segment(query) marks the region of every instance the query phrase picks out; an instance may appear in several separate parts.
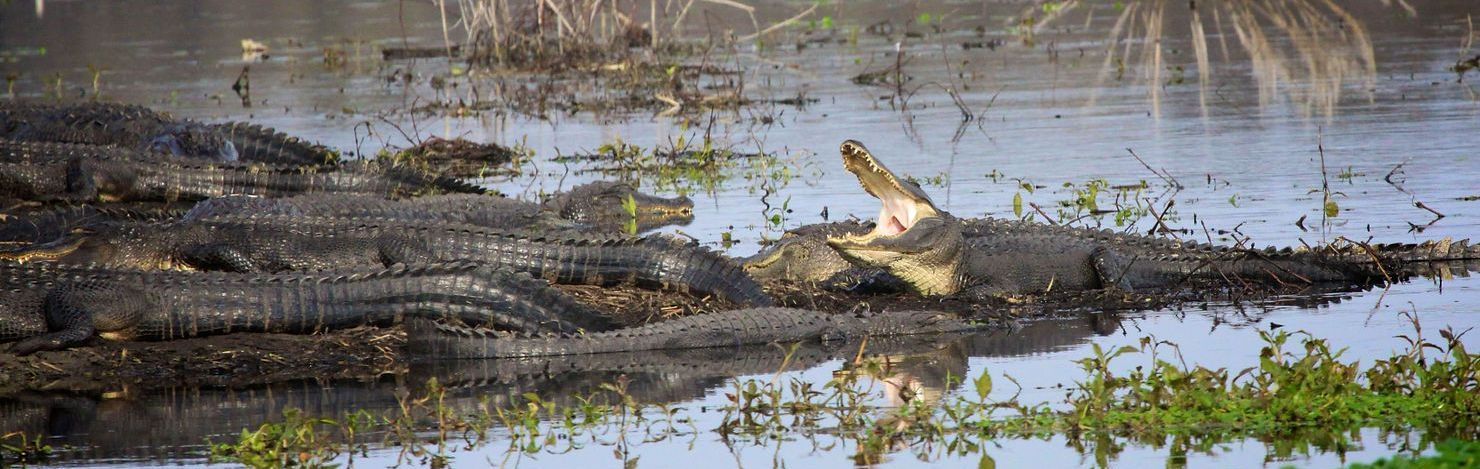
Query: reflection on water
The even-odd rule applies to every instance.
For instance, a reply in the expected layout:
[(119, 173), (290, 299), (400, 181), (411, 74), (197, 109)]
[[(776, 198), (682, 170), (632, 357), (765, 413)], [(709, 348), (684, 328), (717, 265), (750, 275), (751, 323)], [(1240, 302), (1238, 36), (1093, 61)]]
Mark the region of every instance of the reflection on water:
[[(1195, 58), (1199, 104), (1205, 117), (1208, 113), (1209, 92), (1229, 80), (1214, 76), (1240, 58), (1230, 53), (1230, 37), (1234, 39), (1234, 53), (1242, 51), (1256, 85), (1259, 107), (1267, 107), (1284, 93), (1306, 113), (1332, 117), (1345, 89), (1354, 88), (1364, 93), (1370, 102), (1376, 82), (1377, 67), (1373, 45), (1364, 25), (1338, 3), (1313, 0), (1244, 0), (1195, 4), (1158, 0), (1142, 2), (1126, 2), (1109, 33), (1098, 83), (1103, 83), (1110, 75), (1122, 80), (1136, 49), (1137, 77), (1145, 84), (1155, 117), (1160, 118), (1162, 100), (1167, 84), (1181, 84), (1187, 71), (1181, 64), (1171, 65), (1166, 55), (1190, 41)], [(1220, 67), (1214, 67), (1210, 39), (1218, 45)], [(1187, 28), (1168, 29), (1168, 25), (1189, 24)]]
[[(45, 436), (59, 460), (163, 461), (204, 458), (207, 440), (232, 443), (242, 430), (281, 420), (285, 409), (301, 409), (305, 417), (338, 419), (361, 410), (379, 415), (396, 412), (405, 398), (419, 391), (433, 378), (446, 390), (445, 404), (463, 414), (485, 407), (506, 408), (519, 402), (525, 393), (536, 393), (545, 402), (574, 407), (611, 384), (621, 382), (628, 396), (644, 404), (667, 404), (703, 400), (735, 378), (821, 368), (848, 372), (855, 357), (875, 357), (885, 364), (874, 378), (885, 384), (886, 394), (895, 406), (909, 399), (936, 400), (960, 385), (968, 370), (968, 357), (1013, 357), (1054, 351), (1085, 342), (1106, 318), (1090, 316), (1032, 323), (1015, 332), (964, 336), (875, 340), (868, 343), (803, 344), (795, 349), (771, 346), (664, 351), (510, 360), (433, 361), (414, 364), (410, 373), (372, 381), (292, 382), (242, 389), (191, 388), (167, 390), (134, 396), (126, 392), (107, 398), (62, 394), (31, 393), (0, 398), (0, 430)], [(364, 435), (364, 441), (377, 441), (379, 435)]]
[[(1194, 3), (1159, 0), (1015, 4), (1011, 2), (827, 2), (818, 8), (836, 27), (794, 25), (806, 48), (782, 40), (746, 48), (718, 63), (745, 71), (746, 89), (757, 98), (816, 98), (805, 107), (770, 105), (685, 119), (654, 117), (647, 111), (550, 115), (548, 122), (500, 110), (464, 118), (405, 113), (436, 98), (471, 102), (505, 93), (526, 94), (529, 77), (453, 77), (439, 60), (383, 62), (373, 51), (384, 44), (439, 45), (443, 36), (435, 4), (424, 2), (225, 2), (43, 2), (0, 2), (0, 70), (20, 98), (105, 98), (150, 105), (189, 118), (252, 120), (348, 150), (370, 153), (406, 132), (526, 145), (538, 155), (519, 177), (486, 181), (506, 193), (526, 196), (606, 176), (551, 157), (622, 140), (648, 147), (703, 133), (750, 153), (779, 153), (797, 167), (738, 167), (697, 188), (695, 221), (681, 230), (705, 243), (729, 237), (743, 241), (728, 252), (743, 256), (782, 227), (877, 213), (879, 202), (862, 194), (832, 153), (842, 139), (861, 139), (894, 167), (918, 177), (943, 206), (959, 216), (1013, 216), (1015, 195), (1050, 212), (1095, 178), (1126, 185), (1157, 178), (1124, 152), (1129, 148), (1186, 185), (1161, 221), (1200, 240), (1294, 246), (1340, 236), (1393, 242), (1480, 235), (1479, 175), (1480, 109), (1471, 86), (1448, 69), (1473, 40), (1474, 2), (1364, 2), (1245, 0)], [(98, 396), (35, 394), (0, 400), (0, 431), (44, 432), (66, 459), (175, 461), (200, 456), (205, 438), (224, 442), (291, 407), (329, 418), (354, 410), (385, 411), (435, 377), (458, 408), (513, 401), (531, 390), (553, 400), (570, 400), (623, 378), (636, 398), (703, 409), (725, 405), (722, 388), (733, 376), (770, 376), (785, 365), (789, 375), (820, 384), (838, 374), (869, 371), (888, 401), (936, 400), (961, 390), (958, 378), (988, 372), (1017, 378), (1023, 402), (1056, 402), (1090, 343), (1111, 350), (1150, 337), (1179, 343), (1188, 363), (1241, 368), (1257, 360), (1257, 329), (1306, 330), (1349, 348), (1347, 357), (1368, 362), (1391, 351), (1400, 311), (1418, 311), (1428, 330), (1480, 326), (1474, 311), (1480, 283), (1457, 268), (1382, 291), (1337, 292), (1250, 305), (1190, 305), (1119, 320), (1106, 314), (1031, 322), (1012, 334), (977, 335), (931, 344), (878, 343), (869, 352), (887, 367), (860, 371), (850, 346), (800, 348), (788, 363), (776, 348), (667, 352), (511, 361), (417, 363), (409, 374), (372, 381), (284, 383), (245, 389), (194, 389)], [(730, 453), (742, 465), (850, 465), (844, 452), (792, 445), (746, 450), (701, 437), (694, 443), (657, 442), (630, 449), (654, 466), (692, 460), (689, 452)], [(1006, 442), (984, 450), (1004, 466), (1091, 464), (1062, 438)], [(1244, 467), (1265, 464), (1273, 451), (1248, 442), (1201, 456), (1209, 465)], [(910, 106), (900, 109), (894, 87), (858, 86), (849, 78), (901, 62)], [(1161, 465), (1168, 458), (1164, 445), (1128, 445), (1111, 462), (1129, 466)], [(533, 462), (559, 466), (610, 465), (610, 447), (545, 457)], [(1329, 227), (1296, 222), (1321, 218), (1322, 198), (1311, 194), (1328, 178), (1341, 208)], [(797, 2), (756, 1), (756, 15), (763, 24), (793, 16)], [(252, 90), (248, 108), (229, 89), (249, 65)], [(243, 38), (269, 45), (264, 60), (241, 57)], [(1368, 458), (1392, 451), (1371, 432), (1362, 432)], [(1339, 456), (1315, 454), (1295, 463), (1332, 466)], [(1079, 221), (1122, 230), (1113, 214)], [(1432, 226), (1417, 200), (1447, 215)], [(694, 425), (713, 429), (717, 416), (700, 411)], [(706, 2), (695, 2), (690, 18), (710, 18)], [(925, 465), (897, 452), (890, 465)], [(788, 170), (804, 177), (772, 180), (766, 176)], [(1315, 151), (1324, 143), (1325, 175)], [(714, 15), (738, 13), (724, 5)]]

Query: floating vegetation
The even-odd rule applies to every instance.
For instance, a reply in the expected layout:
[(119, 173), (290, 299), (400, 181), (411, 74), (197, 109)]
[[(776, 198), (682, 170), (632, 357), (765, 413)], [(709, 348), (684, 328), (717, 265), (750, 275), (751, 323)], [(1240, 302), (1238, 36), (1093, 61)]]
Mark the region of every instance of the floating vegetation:
[(377, 160), (385, 161), (397, 166), (411, 166), (434, 174), (462, 178), (481, 178), (494, 175), (517, 174), (522, 163), (532, 157), (532, 151), (521, 146), (512, 148), (493, 143), (478, 143), (459, 138), (451, 139), (431, 137), (409, 148), (393, 152), (383, 151), (377, 155)]
[(785, 156), (772, 153), (749, 152), (739, 151), (732, 145), (719, 142), (707, 134), (696, 135), (686, 133), (665, 144), (647, 149), (620, 139), (604, 144), (590, 152), (559, 155), (552, 161), (563, 163), (581, 162), (589, 165), (577, 173), (593, 173), (615, 176), (625, 180), (649, 180), (657, 189), (687, 194), (699, 192), (711, 194), (723, 188), (727, 182), (736, 177), (747, 182), (752, 191), (776, 192), (804, 174), (803, 170), (816, 164), (797, 156)]
[[(1076, 361), (1082, 374), (1059, 403), (1024, 403), (999, 391), (994, 382), (1017, 382), (1010, 376), (984, 371), (974, 378), (946, 376), (942, 388), (899, 386), (897, 359), (886, 355), (849, 360), (823, 385), (796, 378), (735, 379), (724, 391), (718, 426), (698, 429), (687, 407), (638, 402), (623, 376), (587, 396), (558, 396), (564, 404), (531, 392), (497, 405), (485, 397), (475, 408), (450, 408), (445, 401), (446, 390), (433, 381), (422, 397), (404, 399), (399, 412), (379, 418), (353, 414), (340, 421), (304, 418), (297, 414), (242, 434), (234, 444), (214, 444), (212, 455), (247, 464), (293, 464), (351, 451), (349, 443), (372, 429), (385, 435), (385, 445), (400, 447), (403, 455), (446, 464), (457, 456), (449, 448), (468, 450), (498, 443), (507, 454), (558, 454), (592, 445), (616, 445), (620, 454), (631, 445), (711, 432), (729, 444), (768, 446), (795, 439), (856, 449), (854, 460), (862, 465), (881, 462), (887, 453), (906, 451), (923, 460), (979, 454), (993, 439), (1064, 437), (1072, 448), (1106, 466), (1128, 443), (1164, 448), (1173, 462), (1193, 453), (1213, 454), (1224, 443), (1247, 439), (1264, 441), (1279, 458), (1314, 451), (1342, 453), (1353, 447), (1357, 429), (1374, 428), (1402, 439), (1416, 453), (1451, 438), (1472, 438), (1480, 428), (1480, 359), (1466, 351), (1460, 334), (1445, 328), (1438, 343), (1425, 340), (1415, 318), (1413, 333), (1398, 336), (1408, 348), (1366, 367), (1347, 361), (1326, 341), (1301, 332), (1261, 332), (1262, 348), (1257, 362), (1238, 370), (1185, 365), (1175, 344), (1146, 337), (1137, 345), (1107, 351), (1095, 345), (1090, 356)], [(1442, 461), (1474, 461), (1474, 444), (1440, 444)], [(1147, 358), (1133, 367), (1123, 362), (1133, 355)], [(790, 357), (795, 349), (774, 351)]]
[(1039, 217), (1056, 224), (1070, 225), (1092, 221), (1103, 223), (1106, 216), (1111, 216), (1109, 220), (1115, 227), (1129, 229), (1148, 216), (1155, 216), (1157, 223), (1176, 221), (1176, 215), (1167, 212), (1157, 213), (1154, 199), (1147, 194), (1152, 185), (1144, 180), (1127, 184), (1114, 184), (1104, 179), (1093, 179), (1082, 183), (1064, 182), (1057, 190), (1050, 192), (1062, 197), (1054, 201), (1054, 212), (1052, 217), (1036, 203), (1025, 200), (1023, 193), (1033, 194), (1044, 187), (1025, 182), (1019, 182), (1020, 191), (1015, 194), (1012, 203), (1014, 216), (1023, 219)]
[[(714, 110), (736, 110), (758, 101), (747, 96), (743, 69), (739, 64), (723, 65), (711, 61), (717, 50), (732, 52), (735, 46), (797, 23), (815, 10), (815, 6), (786, 21), (763, 28), (754, 16), (755, 8), (736, 1), (700, 2), (747, 14), (756, 33), (744, 36), (707, 34), (701, 39), (685, 38), (685, 25), (703, 17), (706, 28), (713, 28), (711, 12), (693, 2), (657, 2), (585, 0), (555, 0), (536, 2), (509, 2), (505, 0), (459, 0), (459, 26), (467, 33), (462, 45), (444, 47), (450, 57), (455, 46), (472, 73), (432, 78), (444, 84), (458, 77), (467, 81), (463, 95), (450, 95), (415, 110), (423, 112), (449, 112), (457, 115), (502, 108), (542, 119), (554, 119), (554, 110), (572, 114), (577, 112), (616, 113), (634, 110), (653, 110), (664, 116), (685, 115)], [(798, 106), (807, 102), (804, 98), (797, 98)]]

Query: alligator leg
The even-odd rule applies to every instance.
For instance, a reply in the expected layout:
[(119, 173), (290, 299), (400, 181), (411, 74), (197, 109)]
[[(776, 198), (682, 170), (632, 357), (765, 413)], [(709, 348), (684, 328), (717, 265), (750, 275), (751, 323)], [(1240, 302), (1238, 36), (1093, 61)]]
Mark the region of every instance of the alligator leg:
[(223, 243), (213, 243), (186, 247), (181, 254), (181, 261), (198, 270), (213, 271), (242, 272), (268, 272), (286, 270), (290, 269), (267, 269), (266, 266), (259, 265), (250, 257), (237, 248)]
[[(97, 332), (105, 338), (128, 336), (143, 316), (143, 310), (151, 304), (148, 293), (137, 288), (115, 285), (103, 285), (86, 282), (80, 284), (54, 288), (47, 296), (43, 309), (50, 332), (18, 342), (12, 349), (13, 354), (24, 355), (46, 350), (60, 350), (86, 342)], [(98, 314), (94, 308), (101, 303), (109, 305), (107, 314)]]
[(1138, 286), (1135, 281), (1137, 277), (1132, 270), (1136, 264), (1137, 258), (1124, 255), (1106, 247), (1101, 246), (1094, 249), (1090, 256), (1094, 269), (1099, 278), (1101, 288), (1118, 288), (1125, 291), (1135, 291)]

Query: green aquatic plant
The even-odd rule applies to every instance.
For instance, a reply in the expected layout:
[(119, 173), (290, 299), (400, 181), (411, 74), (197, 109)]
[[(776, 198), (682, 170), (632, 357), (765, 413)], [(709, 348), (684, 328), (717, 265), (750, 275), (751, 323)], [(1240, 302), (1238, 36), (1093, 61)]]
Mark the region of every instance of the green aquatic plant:
[(1347, 467), (1351, 469), (1454, 469), (1475, 467), (1480, 466), (1480, 443), (1472, 440), (1449, 440), (1435, 445), (1436, 454), (1428, 456), (1398, 456), (1380, 459), (1369, 464), (1355, 463)]
[(54, 450), (51, 446), (43, 442), (44, 435), (32, 435), (20, 431), (0, 434), (0, 466), (39, 464), (45, 462)]
[[(333, 439), (329, 430), (341, 428), (356, 428), (352, 425), (342, 425), (340, 421), (326, 418), (310, 418), (297, 409), (285, 409), (282, 422), (264, 423), (255, 430), (243, 430), (236, 443), (220, 443), (210, 445), (210, 461), (215, 462), (233, 462), (256, 468), (275, 467), (337, 467), (329, 463), (346, 450), (344, 443)], [(369, 423), (363, 419), (346, 418), (346, 422), (364, 425)]]

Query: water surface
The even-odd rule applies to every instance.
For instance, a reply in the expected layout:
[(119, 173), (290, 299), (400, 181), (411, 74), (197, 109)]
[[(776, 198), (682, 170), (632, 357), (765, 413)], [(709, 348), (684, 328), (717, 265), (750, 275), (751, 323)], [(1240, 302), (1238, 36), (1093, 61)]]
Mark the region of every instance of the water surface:
[[(1475, 6), (1462, 2), (1413, 2), (1413, 11), (1377, 2), (1344, 5), (1347, 30), (1292, 31), (1265, 25), (1268, 49), (1241, 41), (1233, 7), (1201, 12), (1195, 21), (1183, 5), (1165, 7), (1160, 58), (1145, 54), (1148, 5), (1138, 3), (1126, 35), (1111, 34), (1124, 11), (1109, 4), (1080, 7), (1040, 26), (1029, 44), (1009, 20), (1030, 5), (866, 2), (822, 7), (837, 27), (808, 34), (800, 25), (766, 44), (726, 52), (721, 63), (744, 72), (753, 99), (815, 98), (808, 106), (771, 105), (669, 118), (650, 110), (553, 116), (546, 121), (507, 111), (451, 118), (407, 111), (438, 99), (471, 97), (471, 86), (435, 91), (429, 77), (448, 74), (446, 61), (381, 61), (380, 46), (441, 44), (440, 16), (424, 2), (33, 2), (0, 4), (0, 74), (15, 74), (14, 95), (42, 99), (59, 93), (145, 104), (191, 119), (255, 121), (351, 152), (372, 154), (384, 145), (407, 145), (400, 132), (526, 145), (537, 155), (520, 177), (485, 181), (509, 195), (528, 197), (598, 178), (585, 164), (552, 161), (555, 156), (589, 151), (618, 139), (647, 147), (709, 136), (740, 151), (768, 154), (726, 171), (718, 185), (639, 178), (647, 191), (690, 193), (698, 204), (694, 223), (671, 229), (715, 245), (726, 232), (741, 242), (727, 252), (745, 256), (786, 227), (876, 213), (878, 206), (840, 166), (834, 149), (845, 138), (859, 139), (895, 169), (916, 176), (943, 207), (960, 216), (1015, 216), (1014, 197), (1058, 220), (1060, 205), (1091, 180), (1148, 188), (1122, 195), (1120, 207), (1172, 208), (1162, 219), (1179, 237), (1259, 246), (1315, 244), (1339, 238), (1399, 242), (1480, 236), (1480, 131), (1474, 72), (1463, 81), (1448, 67), (1477, 52), (1464, 48)], [(1009, 374), (1021, 383), (1023, 402), (1059, 401), (1093, 343), (1108, 348), (1135, 344), (1145, 336), (1178, 343), (1188, 364), (1241, 369), (1257, 361), (1259, 332), (1273, 326), (1307, 331), (1348, 349), (1344, 358), (1370, 363), (1403, 347), (1394, 336), (1412, 330), (1402, 312), (1417, 312), (1427, 332), (1476, 327), (1480, 284), (1473, 276), (1409, 281), (1385, 291), (1354, 292), (1314, 305), (1197, 307), (1120, 316), (1075, 316), (1030, 322), (1016, 335), (991, 334), (913, 350), (917, 376)], [(192, 389), (124, 398), (36, 395), (6, 403), (13, 417), (0, 422), (43, 433), (78, 464), (148, 465), (202, 462), (205, 437), (224, 441), (291, 408), (332, 418), (352, 410), (386, 411), (429, 376), (456, 383), (461, 404), (529, 391), (570, 396), (616, 378), (611, 368), (526, 379), (494, 362), (418, 367), (411, 375), (368, 382), (288, 383), (246, 390)], [(643, 465), (669, 466), (693, 461), (692, 451), (714, 465), (846, 467), (855, 448), (802, 439), (732, 446), (711, 433), (731, 375), (770, 377), (765, 350), (736, 357), (667, 357), (714, 364), (709, 371), (629, 371), (646, 399), (687, 409), (699, 431), (686, 437), (629, 446), (627, 455)], [(1188, 465), (1325, 467), (1392, 454), (1392, 442), (1368, 429), (1346, 455), (1316, 451), (1282, 459), (1261, 441), (1237, 441), (1187, 458)], [(611, 445), (592, 444), (560, 454), (508, 455), (498, 442), (452, 455), (458, 465), (578, 466), (616, 464)], [(1089, 465), (1097, 461), (1053, 439), (997, 441), (983, 450), (1002, 467)], [(896, 50), (904, 51), (907, 103), (891, 87), (855, 84), (852, 77), (896, 63)], [(950, 457), (906, 448), (887, 456), (887, 466), (977, 465), (980, 456)], [(1135, 468), (1167, 462), (1168, 448), (1128, 444), (1108, 463)], [(782, 375), (823, 383), (844, 363), (837, 351), (818, 351), (807, 368)], [(1147, 231), (1156, 217), (1142, 217), (1128, 229), (1111, 214), (1078, 219), (1076, 224)], [(787, 2), (761, 2), (760, 19), (776, 22), (800, 10)], [(247, 37), (270, 44), (265, 62), (242, 56), (238, 43)], [(379, 467), (396, 461), (395, 450), (377, 449), (354, 463)], [(250, 66), (250, 107), (229, 87)], [(1332, 191), (1340, 213), (1323, 218), (1322, 182)], [(887, 18), (895, 31), (890, 37), (861, 29)], [(1142, 164), (1127, 149), (1183, 186), (1178, 191)], [(532, 77), (475, 75), (474, 84)], [(955, 90), (972, 119), (967, 122), (945, 89)], [(325, 66), (325, 49), (345, 58), (342, 65)], [(1100, 195), (1101, 209), (1116, 205), (1114, 192)], [(1207, 49), (1206, 73), (1199, 73), (1198, 49)], [(1194, 41), (1193, 22), (1204, 30), (1205, 45)], [(626, 357), (628, 364), (655, 360), (651, 355)], [(783, 169), (795, 178), (766, 178)], [(1472, 333), (1465, 345), (1480, 348)]]

